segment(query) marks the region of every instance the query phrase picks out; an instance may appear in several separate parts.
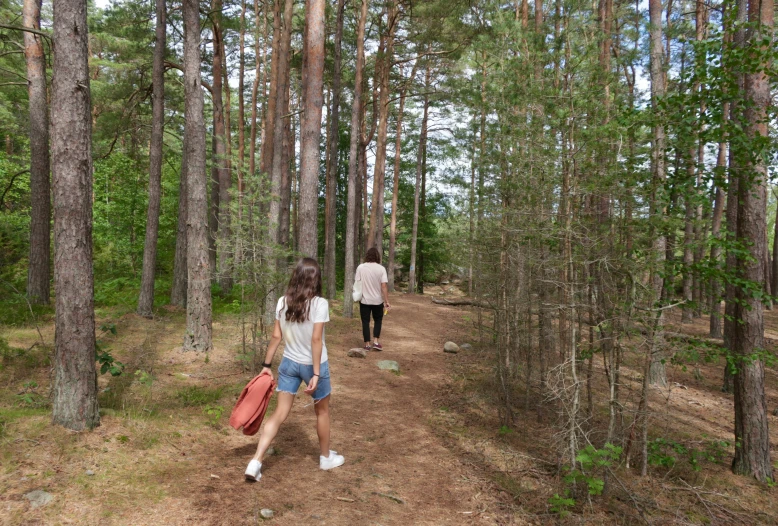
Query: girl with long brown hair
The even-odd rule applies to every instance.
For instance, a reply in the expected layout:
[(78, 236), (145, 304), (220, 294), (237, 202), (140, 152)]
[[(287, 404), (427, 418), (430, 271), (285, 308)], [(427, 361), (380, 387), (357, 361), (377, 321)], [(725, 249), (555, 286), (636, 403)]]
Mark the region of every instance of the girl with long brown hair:
[(289, 415), (298, 389), (303, 381), (306, 385), (305, 394), (312, 396), (317, 420), (317, 431), (320, 448), (320, 469), (328, 470), (344, 464), (344, 457), (329, 449), (330, 443), (330, 423), (329, 404), (331, 392), (329, 364), (324, 335), (324, 324), (329, 321), (329, 308), (327, 300), (321, 297), (322, 285), (320, 267), (315, 259), (305, 258), (299, 260), (292, 274), (285, 295), (279, 298), (276, 309), (276, 319), (273, 332), (261, 373), (272, 376), (272, 359), (282, 339), (286, 342), (283, 357), (278, 370), (278, 396), (276, 409), (266, 423), (259, 440), (257, 451), (246, 470), (245, 475), (248, 480), (260, 480), (262, 461), (267, 450), (282, 424)]

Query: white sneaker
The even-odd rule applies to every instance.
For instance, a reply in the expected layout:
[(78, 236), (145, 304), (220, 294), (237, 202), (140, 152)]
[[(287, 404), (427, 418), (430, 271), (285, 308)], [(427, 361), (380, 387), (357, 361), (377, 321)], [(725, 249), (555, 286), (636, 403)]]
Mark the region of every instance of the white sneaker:
[(329, 457), (320, 456), (320, 469), (324, 470), (328, 470), (344, 465), (345, 459), (342, 455), (338, 455), (335, 451), (331, 450)]
[(249, 463), (247, 467), (245, 472), (245, 476), (246, 480), (253, 481), (259, 481), (261, 478), (261, 472), (260, 472), (262, 464), (258, 460), (252, 459)]

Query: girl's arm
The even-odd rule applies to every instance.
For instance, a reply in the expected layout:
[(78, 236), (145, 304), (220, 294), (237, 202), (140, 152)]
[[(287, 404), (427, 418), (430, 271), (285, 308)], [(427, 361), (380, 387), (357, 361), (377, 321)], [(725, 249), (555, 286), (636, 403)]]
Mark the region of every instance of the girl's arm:
[(318, 323), (314, 323), (313, 333), (311, 343), (313, 362), (313, 369), (314, 375), (310, 383), (307, 387), (304, 392), (310, 395), (315, 391), (318, 383), (320, 371), (320, 365), (322, 353), (324, 324), (322, 321)]
[[(265, 364), (272, 364), (273, 357), (282, 339), (282, 334), (279, 320), (275, 320), (274, 328), (265, 358)], [(265, 374), (269, 374), (273, 379), (273, 375), (270, 367), (263, 367), (263, 368), (259, 375)]]

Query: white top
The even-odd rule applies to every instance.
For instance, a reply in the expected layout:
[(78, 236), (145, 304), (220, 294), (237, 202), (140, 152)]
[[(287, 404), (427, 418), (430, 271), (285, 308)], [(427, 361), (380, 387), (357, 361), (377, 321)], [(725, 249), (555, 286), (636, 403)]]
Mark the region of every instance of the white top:
[[(329, 308), (327, 300), (321, 297), (314, 297), (311, 302), (308, 320), (301, 322), (293, 322), (285, 320), (286, 306), (285, 299), (283, 295), (278, 301), (276, 309), (276, 319), (279, 320), (285, 345), (283, 356), (297, 363), (305, 365), (313, 365), (312, 342), (314, 323), (325, 323), (330, 321), (329, 314)], [(324, 339), (324, 330), (322, 336), (322, 348), (321, 363), (327, 362), (328, 358), (326, 345)]]
[(362, 281), (362, 296), (361, 303), (367, 305), (379, 305), (383, 303), (383, 297), (381, 288), (381, 284), (388, 283), (388, 278), (386, 270), (381, 264), (373, 262), (361, 264), (356, 268), (355, 281)]

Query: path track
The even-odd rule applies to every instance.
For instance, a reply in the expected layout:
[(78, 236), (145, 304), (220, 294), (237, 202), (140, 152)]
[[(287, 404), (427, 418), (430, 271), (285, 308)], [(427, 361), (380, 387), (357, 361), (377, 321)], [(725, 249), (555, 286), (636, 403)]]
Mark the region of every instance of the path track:
[[(265, 459), (262, 481), (253, 485), (242, 480), (242, 473), (256, 446), (256, 439), (230, 432), (223, 451), (197, 451), (194, 465), (201, 466), (191, 477), (192, 515), (213, 524), (253, 524), (261, 508), (274, 509), (274, 524), (299, 524), (305, 522), (338, 525), (379, 524), (383, 525), (492, 524), (495, 520), (478, 512), (479, 504), (489, 496), (483, 495), (484, 482), (463, 463), (457, 453), (449, 450), (430, 424), (430, 414), (436, 409), (434, 401), (439, 386), (446, 380), (448, 356), (441, 351), (446, 339), (455, 339), (462, 311), (429, 303), (429, 298), (393, 294), (391, 313), (385, 318), (382, 339), (385, 351), (370, 353), (366, 359), (347, 358), (347, 349), (361, 345), (360, 320), (342, 320), (328, 325), (326, 338), (333, 379), (332, 424), (332, 447), (347, 458), (345, 466), (328, 472), (318, 471), (318, 449), (313, 411), (309, 397), (299, 393), (291, 414), (273, 444), (278, 453)], [(397, 360), (403, 372), (399, 375), (377, 369), (377, 360)], [(209, 479), (209, 472), (221, 478)]]

